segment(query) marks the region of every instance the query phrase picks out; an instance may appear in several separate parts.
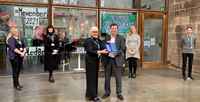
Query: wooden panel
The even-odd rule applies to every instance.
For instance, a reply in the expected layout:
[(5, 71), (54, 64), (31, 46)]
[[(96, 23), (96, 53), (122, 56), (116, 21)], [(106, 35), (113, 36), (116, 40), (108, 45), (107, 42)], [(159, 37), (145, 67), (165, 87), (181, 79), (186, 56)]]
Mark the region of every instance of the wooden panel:
[(146, 62), (145, 63), (144, 62), (142, 66), (144, 66), (141, 68), (164, 68), (165, 67), (163, 62)]

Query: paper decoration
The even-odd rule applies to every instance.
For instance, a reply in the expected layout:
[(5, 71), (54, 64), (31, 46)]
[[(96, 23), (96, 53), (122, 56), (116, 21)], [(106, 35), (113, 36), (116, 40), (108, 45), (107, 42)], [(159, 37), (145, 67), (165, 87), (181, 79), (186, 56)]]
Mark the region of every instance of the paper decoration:
[(69, 21), (71, 21), (71, 18), (69, 18)]
[(64, 24), (66, 20), (64, 19), (66, 18), (63, 18), (63, 22)]
[(78, 42), (78, 39), (74, 39), (74, 42)]
[(72, 34), (70, 31), (70, 36)]
[(18, 25), (16, 24), (10, 20), (9, 21), (9, 16), (7, 12), (3, 10), (5, 9), (2, 8), (1, 15), (2, 18), (6, 23), (9, 27), (16, 27)]
[(65, 13), (62, 13), (63, 18), (65, 15)]
[(83, 13), (81, 13), (82, 18), (83, 17)]
[(86, 35), (88, 38), (88, 33)]
[(88, 30), (88, 27), (86, 27), (86, 30)]
[(71, 34), (70, 37), (72, 37)]
[(84, 34), (81, 34), (81, 37), (84, 37)]
[(10, 20), (9, 20), (5, 23), (10, 27), (16, 27), (18, 25), (16, 24)]
[(74, 34), (74, 37), (78, 37), (78, 34)]
[(71, 37), (70, 40), (71, 42)]
[(82, 28), (84, 25), (84, 23), (81, 23)]
[(92, 22), (92, 26), (94, 26), (94, 22)]
[(93, 21), (95, 18), (93, 15), (92, 17)]
[(72, 23), (69, 23), (69, 26), (72, 26)]
[(74, 15), (70, 14), (70, 18), (74, 17), (72, 16)]
[(89, 13), (84, 14), (88, 17), (89, 15)]
[(54, 20), (54, 25), (56, 25), (56, 20)]
[(65, 32), (63, 32), (63, 36), (65, 36)]
[(69, 27), (70, 32), (72, 29), (72, 27)]
[(27, 28), (25, 28), (25, 38), (33, 38), (33, 32), (31, 28), (29, 27)]
[(57, 13), (54, 13), (53, 16), (56, 17), (57, 15)]
[(42, 27), (38, 27), (37, 29), (36, 27), (35, 34), (36, 38), (40, 40), (43, 40), (43, 35), (46, 35), (46, 28), (43, 29)]
[(88, 24), (88, 20), (84, 23), (87, 25)]
[(75, 18), (74, 20), (77, 21), (79, 19)]
[(75, 29), (75, 33), (77, 33), (77, 29)]
[(85, 30), (83, 29), (85, 28), (81, 28), (81, 31)]
[(83, 18), (81, 21), (82, 22), (84, 22)]

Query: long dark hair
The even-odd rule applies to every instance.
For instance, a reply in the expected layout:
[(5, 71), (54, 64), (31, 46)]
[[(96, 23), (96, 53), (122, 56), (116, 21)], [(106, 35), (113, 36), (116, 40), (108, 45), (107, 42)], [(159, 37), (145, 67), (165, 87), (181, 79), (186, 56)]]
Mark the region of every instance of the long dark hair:
[(52, 33), (56, 32), (55, 31), (54, 27), (51, 25), (50, 25), (46, 27), (46, 30), (47, 34), (50, 34), (48, 30), (49, 28), (53, 28), (53, 32)]

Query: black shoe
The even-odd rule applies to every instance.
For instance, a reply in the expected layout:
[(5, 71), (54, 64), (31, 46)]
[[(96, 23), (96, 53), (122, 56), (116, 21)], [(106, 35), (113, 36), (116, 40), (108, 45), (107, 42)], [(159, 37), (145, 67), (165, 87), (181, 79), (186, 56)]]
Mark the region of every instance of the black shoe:
[(186, 81), (186, 77), (187, 76), (183, 75), (183, 80)]
[(109, 95), (110, 97), (110, 94), (106, 94), (106, 92), (102, 97), (102, 99), (104, 99), (108, 97)]
[(131, 72), (128, 77), (129, 78), (133, 77), (132, 76)]
[(101, 102), (101, 100), (100, 99), (96, 97), (97, 98), (91, 98), (91, 100), (93, 100), (95, 102)]
[(134, 73), (132, 77), (133, 78), (135, 79), (136, 78), (136, 74)]
[[(19, 85), (21, 89), (22, 87), (23, 89), (23, 86)], [(14, 87), (16, 87), (15, 84)]]
[(188, 77), (188, 79), (194, 81), (194, 78), (190, 77)]
[(22, 90), (20, 86), (21, 85), (17, 85), (16, 87), (15, 85), (16, 90), (22, 91), (20, 90)]
[(49, 77), (49, 81), (53, 83), (56, 81), (52, 78), (54, 77)]
[(121, 95), (117, 95), (117, 96), (120, 100), (124, 100), (123, 96)]

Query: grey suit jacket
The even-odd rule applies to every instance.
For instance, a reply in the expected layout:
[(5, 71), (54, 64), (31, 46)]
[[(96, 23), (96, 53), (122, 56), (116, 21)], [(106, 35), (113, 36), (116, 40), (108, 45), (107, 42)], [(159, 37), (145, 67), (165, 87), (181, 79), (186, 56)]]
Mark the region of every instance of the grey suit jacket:
[[(115, 60), (118, 67), (122, 67), (123, 63), (123, 58), (122, 54), (124, 53), (125, 49), (124, 37), (118, 34), (116, 34), (115, 41), (118, 51), (116, 53)], [(107, 41), (111, 41), (111, 39), (110, 35), (107, 35), (105, 38), (106, 43)], [(107, 65), (108, 59), (108, 55), (107, 53), (106, 58), (105, 65)]]

